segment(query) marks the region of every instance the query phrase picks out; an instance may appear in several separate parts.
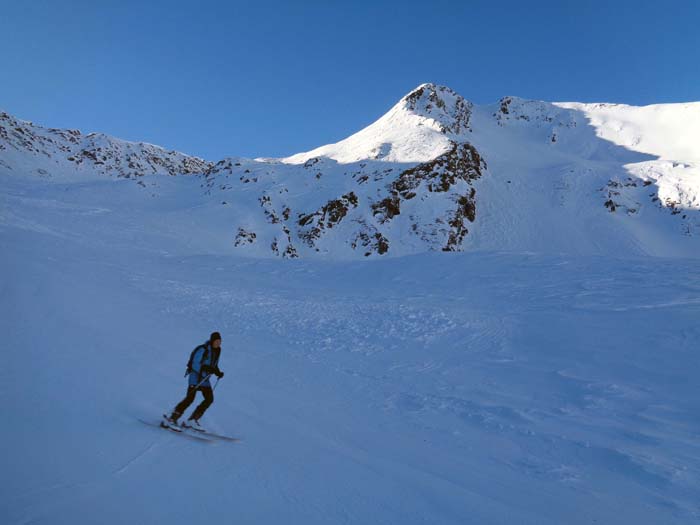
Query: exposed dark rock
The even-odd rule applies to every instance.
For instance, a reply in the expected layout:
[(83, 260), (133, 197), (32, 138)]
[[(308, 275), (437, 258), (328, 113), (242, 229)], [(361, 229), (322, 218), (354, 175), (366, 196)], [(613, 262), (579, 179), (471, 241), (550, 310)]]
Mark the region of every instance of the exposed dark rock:
[(451, 229), (448, 238), (447, 242), (443, 248), (443, 251), (458, 251), (468, 231), (464, 223), (465, 218), (470, 222), (474, 222), (476, 214), (475, 189), (471, 188), (469, 195), (462, 195), (457, 198), (457, 207), (448, 223)]
[(256, 233), (248, 231), (242, 228), (238, 228), (238, 231), (235, 238), (234, 245), (236, 247), (247, 244), (251, 244), (255, 242), (257, 237)]
[(314, 246), (315, 242), (327, 228), (329, 229), (340, 222), (347, 214), (349, 209), (358, 207), (358, 198), (354, 192), (350, 192), (337, 199), (331, 200), (321, 208), (315, 212), (308, 214), (301, 214), (298, 219), (298, 225), (300, 226), (299, 237), (310, 246)]
[(500, 102), (500, 108), (499, 108), (501, 113), (506, 115), (510, 113), (508, 108), (512, 101), (512, 97), (503, 97)]
[(381, 223), (392, 219), (395, 216), (400, 214), (400, 199), (398, 195), (394, 194), (393, 196), (387, 197), (381, 201), (372, 205), (372, 209), (375, 216), (379, 215)]
[(482, 175), (482, 170), (486, 168), (486, 164), (476, 149), (470, 143), (454, 144), (451, 149), (433, 160), (402, 172), (391, 186), (391, 192), (407, 199), (415, 196), (414, 190), (424, 182), (429, 192), (448, 192), (456, 182), (461, 180), (469, 183)]
[[(459, 134), (470, 129), (469, 124), (473, 106), (456, 93), (448, 88), (431, 84), (424, 84), (404, 97), (403, 101), (408, 109), (423, 116), (433, 118), (443, 133), (452, 133)], [(447, 104), (445, 98), (454, 100), (453, 105)]]
[(364, 248), (364, 256), (369, 256), (373, 253), (382, 255), (388, 252), (389, 248), (389, 242), (387, 238), (373, 227), (368, 227), (366, 224), (362, 223), (363, 229), (356, 234), (351, 243), (353, 249)]

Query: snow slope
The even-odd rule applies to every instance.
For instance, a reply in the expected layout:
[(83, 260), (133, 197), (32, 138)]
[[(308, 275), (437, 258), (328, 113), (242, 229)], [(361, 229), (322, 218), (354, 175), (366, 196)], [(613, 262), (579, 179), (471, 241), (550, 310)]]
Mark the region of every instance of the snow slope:
[[(217, 217), (191, 214), (210, 202), (194, 177), (165, 177), (157, 200), (129, 179), (53, 182), (0, 175), (0, 309), (4, 365), (0, 370), (5, 403), (0, 476), (0, 520), (4, 523), (269, 523), (690, 524), (700, 519), (700, 398), (696, 379), (700, 373), (700, 270), (695, 259), (621, 258), (499, 252), (431, 253), (370, 261), (340, 261), (252, 259), (225, 253), (203, 228)], [(137, 418), (154, 418), (179, 400), (186, 384), (181, 374), (190, 349), (215, 328), (223, 333), (222, 381), (204, 422), (211, 428), (243, 438), (241, 443), (198, 443), (140, 423)]]
[(664, 160), (675, 160), (700, 161), (700, 150), (697, 137), (700, 137), (700, 102), (669, 104), (660, 104), (637, 107), (621, 104), (584, 104), (583, 103), (554, 103), (559, 107), (573, 109), (584, 113), (601, 138), (633, 150), (658, 156)]
[[(697, 104), (674, 104), (647, 108), (539, 102), (507, 97), (492, 106), (474, 106), (447, 88), (426, 84), (406, 96), (379, 121), (345, 141), (285, 159), (224, 159), (215, 163), (148, 145), (74, 131), (50, 130), (0, 114), (0, 329), (3, 335), (0, 387), (5, 400), (0, 462), (0, 523), (267, 523), (690, 524), (700, 520), (700, 324), (700, 268), (698, 264), (698, 159), (691, 140), (682, 140), (698, 123)], [(204, 425), (241, 438), (241, 443), (199, 443), (138, 422), (169, 410), (184, 394), (183, 370), (190, 351), (214, 329), (223, 333), (222, 379)]]

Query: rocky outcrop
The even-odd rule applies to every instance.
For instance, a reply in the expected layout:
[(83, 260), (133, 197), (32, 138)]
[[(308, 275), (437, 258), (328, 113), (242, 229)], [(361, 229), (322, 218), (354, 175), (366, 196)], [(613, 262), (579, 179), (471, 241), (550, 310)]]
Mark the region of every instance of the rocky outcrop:
[(368, 257), (373, 254), (382, 255), (386, 254), (389, 250), (389, 241), (384, 235), (375, 228), (364, 223), (361, 223), (362, 228), (352, 237), (351, 246), (354, 250), (361, 250), (364, 256)]
[(677, 218), (679, 230), (685, 235), (690, 236), (700, 222), (697, 216), (697, 209), (692, 207), (693, 203), (683, 202), (678, 194), (673, 196), (660, 194), (660, 189), (654, 180), (625, 177), (626, 178), (610, 179), (604, 187), (600, 188), (604, 207), (611, 213), (624, 213), (631, 216), (638, 214), (645, 205), (650, 203), (659, 210)]
[(415, 191), (420, 185), (424, 185), (429, 192), (447, 192), (460, 180), (469, 183), (482, 175), (482, 171), (486, 169), (486, 163), (474, 147), (468, 143), (452, 143), (452, 147), (449, 151), (429, 162), (421, 164), (403, 171), (391, 185), (392, 194), (397, 195), (405, 199), (412, 199), (415, 195)]
[(627, 214), (634, 214), (638, 212), (641, 204), (632, 198), (628, 193), (623, 191), (626, 188), (638, 188), (641, 183), (629, 177), (625, 181), (621, 182), (617, 180), (609, 180), (606, 187), (601, 190), (605, 197), (604, 206), (611, 212), (615, 212), (623, 209)]
[(557, 142), (556, 128), (574, 128), (578, 125), (574, 112), (566, 109), (559, 108), (543, 101), (527, 100), (517, 97), (508, 96), (500, 99), (498, 105), (498, 110), (492, 115), (500, 126), (505, 126), (511, 124), (521, 124), (528, 123), (537, 127), (551, 126), (552, 130), (550, 137), (550, 142)]
[(61, 172), (79, 171), (122, 178), (137, 179), (147, 175), (180, 175), (203, 174), (212, 168), (212, 163), (201, 159), (141, 142), (137, 143), (119, 140), (100, 133), (83, 134), (77, 130), (63, 130), (38, 126), (30, 122), (22, 121), (4, 113), (0, 113), (0, 150), (6, 151), (4, 162), (6, 167), (13, 169), (13, 160), (18, 152), (38, 156), (37, 163), (42, 165), (40, 175), (49, 176)]
[(448, 222), (450, 230), (447, 242), (443, 248), (443, 251), (459, 251), (465, 236), (469, 232), (464, 221), (474, 222), (476, 215), (475, 189), (472, 187), (468, 195), (462, 195), (457, 198), (457, 206)]
[(358, 200), (357, 196), (354, 192), (350, 192), (337, 199), (330, 200), (318, 210), (312, 213), (299, 215), (297, 223), (299, 227), (299, 237), (307, 244), (313, 248), (317, 239), (328, 229), (332, 228), (339, 223), (348, 213), (351, 208), (356, 208), (358, 204)]
[(256, 240), (257, 236), (254, 232), (245, 230), (244, 228), (238, 228), (236, 236), (234, 240), (234, 246), (238, 247), (241, 246), (254, 243)]
[(461, 134), (470, 130), (470, 121), (473, 105), (449, 88), (428, 83), (420, 86), (404, 97), (403, 101), (407, 109), (419, 115), (434, 119), (443, 133)]

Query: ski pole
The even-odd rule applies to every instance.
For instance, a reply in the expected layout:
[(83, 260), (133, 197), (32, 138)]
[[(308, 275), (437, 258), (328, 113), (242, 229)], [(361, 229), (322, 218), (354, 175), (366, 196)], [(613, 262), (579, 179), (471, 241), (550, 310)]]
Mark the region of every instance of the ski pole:
[(200, 387), (205, 381), (209, 379), (209, 378), (212, 374), (210, 373), (195, 386), (195, 389)]
[(217, 377), (216, 381), (212, 389), (212, 391), (215, 390), (216, 386), (217, 386), (220, 379), (221, 378)]

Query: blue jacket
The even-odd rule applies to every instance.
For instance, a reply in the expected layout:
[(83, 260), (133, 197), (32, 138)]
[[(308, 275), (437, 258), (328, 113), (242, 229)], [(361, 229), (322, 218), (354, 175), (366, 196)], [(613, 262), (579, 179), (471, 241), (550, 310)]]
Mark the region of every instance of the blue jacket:
[[(198, 384), (214, 369), (218, 370), (218, 363), (220, 355), (220, 349), (216, 349), (211, 346), (210, 341), (197, 347), (192, 357), (191, 373), (189, 375), (188, 384), (194, 386)], [(212, 387), (208, 377), (200, 386), (203, 387)]]

